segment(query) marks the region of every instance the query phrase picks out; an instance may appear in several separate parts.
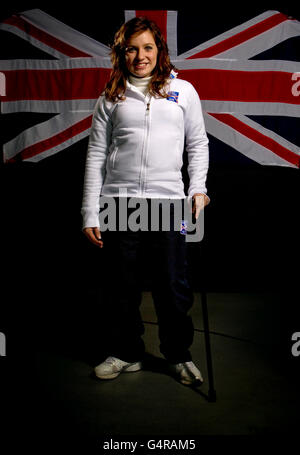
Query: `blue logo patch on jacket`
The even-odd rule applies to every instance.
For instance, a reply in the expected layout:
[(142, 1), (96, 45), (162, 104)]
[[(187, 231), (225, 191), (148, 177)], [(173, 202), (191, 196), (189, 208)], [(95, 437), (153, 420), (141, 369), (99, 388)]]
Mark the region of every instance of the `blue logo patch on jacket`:
[(176, 103), (178, 103), (178, 100), (179, 92), (173, 91), (169, 91), (167, 94), (167, 100), (172, 101)]

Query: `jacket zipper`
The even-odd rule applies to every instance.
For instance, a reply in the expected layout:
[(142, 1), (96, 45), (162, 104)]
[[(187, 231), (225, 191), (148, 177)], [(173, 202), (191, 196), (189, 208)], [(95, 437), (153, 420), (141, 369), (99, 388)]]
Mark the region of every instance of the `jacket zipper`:
[(113, 151), (111, 159), (112, 167), (113, 169), (115, 166), (115, 161), (118, 149), (116, 146), (115, 149)]
[(149, 97), (146, 105), (145, 116), (145, 136), (143, 149), (142, 154), (142, 162), (141, 177), (140, 182), (141, 194), (143, 195), (145, 189), (146, 177), (146, 166), (148, 151), (148, 145), (150, 130), (150, 99)]

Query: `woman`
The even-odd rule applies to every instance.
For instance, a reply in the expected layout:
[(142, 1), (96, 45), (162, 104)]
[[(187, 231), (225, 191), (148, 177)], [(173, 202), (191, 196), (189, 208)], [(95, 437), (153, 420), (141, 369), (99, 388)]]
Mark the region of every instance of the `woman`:
[[(169, 230), (149, 231), (109, 230), (102, 233), (99, 221), (100, 196), (111, 197), (120, 206), (124, 191), (126, 197), (140, 198), (150, 203), (154, 199), (183, 202), (186, 198), (181, 171), (184, 146), (188, 156), (188, 170), (190, 182), (187, 196), (193, 199), (193, 211), (197, 218), (201, 209), (209, 202), (205, 185), (208, 168), (208, 144), (199, 97), (191, 84), (178, 78), (170, 61), (166, 43), (157, 25), (145, 18), (134, 18), (123, 25), (116, 34), (111, 54), (113, 68), (110, 79), (96, 104), (90, 136), (86, 164), (82, 209), (84, 233), (91, 242), (105, 251), (111, 264), (105, 264), (105, 269), (109, 271), (103, 283), (111, 277), (106, 303), (111, 311), (110, 331), (112, 335), (108, 341), (108, 358), (94, 369), (96, 376), (102, 379), (116, 378), (121, 372), (140, 371), (145, 347), (142, 338), (144, 330), (139, 311), (141, 300), (141, 283), (145, 266), (149, 266), (149, 259), (144, 260), (143, 247), (148, 247), (152, 260), (150, 267), (153, 282), (152, 294), (159, 324), (160, 351), (165, 356), (171, 371), (182, 384), (197, 385), (203, 382), (200, 370), (194, 365), (189, 349), (193, 340), (193, 324), (188, 312), (193, 302), (193, 295), (187, 279), (185, 238), (174, 226), (174, 210), (170, 209), (171, 226)], [(120, 269), (118, 275), (111, 273), (117, 265)]]

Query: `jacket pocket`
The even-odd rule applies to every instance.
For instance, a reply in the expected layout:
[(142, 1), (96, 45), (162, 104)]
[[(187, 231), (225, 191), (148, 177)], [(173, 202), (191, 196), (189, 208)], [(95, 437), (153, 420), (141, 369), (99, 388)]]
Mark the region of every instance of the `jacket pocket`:
[(180, 146), (180, 142), (181, 141), (177, 140), (176, 152), (177, 164), (178, 169), (181, 170), (181, 169), (183, 165), (183, 151)]

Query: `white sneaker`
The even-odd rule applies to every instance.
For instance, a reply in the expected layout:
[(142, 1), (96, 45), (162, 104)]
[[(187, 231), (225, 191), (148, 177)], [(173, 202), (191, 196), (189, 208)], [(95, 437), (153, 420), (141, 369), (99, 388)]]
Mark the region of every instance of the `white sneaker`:
[(182, 384), (187, 385), (199, 386), (200, 384), (201, 386), (204, 381), (200, 371), (191, 360), (187, 362), (175, 364), (170, 364), (170, 367), (171, 371)]
[(122, 372), (134, 372), (140, 370), (142, 366), (141, 362), (129, 363), (121, 360), (115, 357), (109, 356), (106, 360), (97, 366), (94, 370), (96, 376), (101, 379), (111, 379), (115, 378)]

